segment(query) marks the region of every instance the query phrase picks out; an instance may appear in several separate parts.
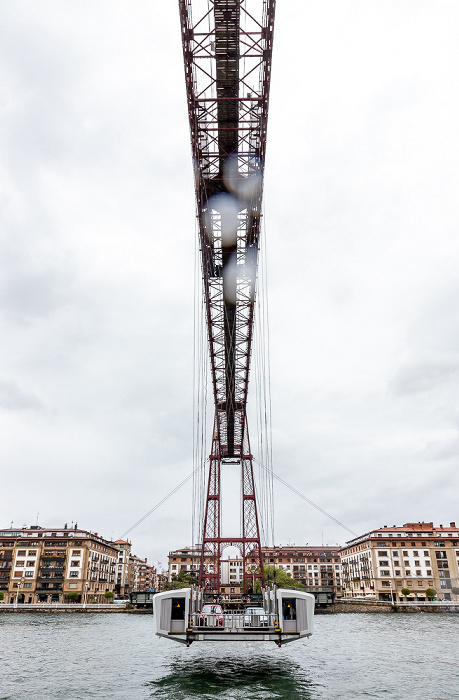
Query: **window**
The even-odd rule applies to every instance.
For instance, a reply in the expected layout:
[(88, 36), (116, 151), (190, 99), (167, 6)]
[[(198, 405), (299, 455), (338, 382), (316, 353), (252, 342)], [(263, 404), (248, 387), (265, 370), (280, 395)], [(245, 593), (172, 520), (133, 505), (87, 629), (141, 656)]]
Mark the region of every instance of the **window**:
[(380, 566), (388, 566), (389, 564), (389, 562), (387, 561), (381, 560), (379, 563)]
[(34, 567), (36, 562), (34, 561), (27, 561), (27, 567)]
[(397, 557), (398, 559), (399, 554), (398, 556), (398, 551), (393, 551), (392, 553), (393, 557)]
[(25, 563), (24, 561), (17, 561), (16, 564), (17, 567), (24, 567)]
[(387, 551), (379, 551), (378, 554), (379, 557), (386, 557), (388, 556)]
[(400, 570), (395, 570), (395, 576), (400, 576)]
[(417, 576), (421, 576), (421, 570), (416, 570), (416, 574)]
[(32, 587), (32, 583), (30, 582), (26, 582), (23, 584), (23, 588), (30, 588)]
[(76, 560), (77, 561), (71, 561), (71, 567), (78, 567), (80, 566), (80, 562)]
[(429, 570), (429, 568), (426, 572), (428, 576), (431, 576), (432, 574), (432, 570)]
[(78, 577), (78, 571), (71, 571), (70, 573), (70, 577), (74, 578)]
[(415, 566), (420, 566), (420, 562), (419, 560), (415, 560), (414, 563)]
[(390, 574), (389, 570), (381, 570), (381, 576), (389, 576)]
[(81, 550), (72, 550), (72, 556), (81, 556)]
[(410, 569), (406, 569), (405, 572), (407, 575), (411, 575)]
[(436, 559), (447, 559), (447, 555), (446, 551), (439, 551), (441, 552), (436, 552)]
[(423, 582), (422, 581), (418, 581), (418, 586), (421, 587), (423, 586)]
[(26, 552), (25, 550), (21, 550), (17, 552), (17, 556), (26, 556)]
[(70, 589), (74, 589), (77, 588), (77, 584), (75, 583), (69, 583), (69, 587)]
[(402, 554), (404, 557), (408, 557), (408, 551), (403, 551)]
[(28, 556), (36, 556), (37, 554), (37, 552), (33, 550), (29, 550), (28, 552)]
[(33, 577), (34, 573), (33, 571), (25, 571), (24, 576), (30, 578), (28, 577)]
[(424, 550), (426, 551), (423, 552), (424, 556), (425, 557), (429, 557), (430, 555), (429, 556), (429, 551)]

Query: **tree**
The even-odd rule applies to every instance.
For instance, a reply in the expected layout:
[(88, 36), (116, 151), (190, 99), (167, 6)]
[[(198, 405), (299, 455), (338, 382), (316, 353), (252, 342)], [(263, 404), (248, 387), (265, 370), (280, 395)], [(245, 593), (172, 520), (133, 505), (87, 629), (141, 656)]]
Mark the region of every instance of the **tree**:
[(431, 600), (436, 597), (437, 593), (435, 589), (429, 587), (426, 591), (426, 597), (430, 600)]
[(0, 592), (0, 600), (1, 602), (4, 598), (4, 594), (1, 590)]
[(402, 588), (401, 591), (402, 595), (406, 597), (411, 593), (410, 589), (406, 588)]
[[(296, 589), (304, 589), (304, 586), (299, 582), (294, 579), (282, 568), (276, 568), (273, 566), (269, 565), (264, 567), (264, 576), (266, 585), (273, 585), (275, 583), (279, 588)], [(273, 577), (275, 572), (275, 578)]]
[(67, 602), (71, 603), (75, 603), (78, 602), (79, 597), (79, 593), (75, 592), (70, 592), (65, 594), (65, 598)]
[[(459, 595), (459, 587), (452, 587), (452, 589), (451, 589), (453, 594), (455, 595)], [(1, 597), (0, 599), (1, 601)]]
[(104, 596), (107, 601), (112, 602), (114, 597), (114, 593), (111, 591), (105, 591)]
[(192, 586), (197, 584), (197, 579), (194, 573), (189, 573), (185, 571), (181, 571), (177, 574), (172, 574), (170, 582), (166, 582), (163, 588), (163, 591), (180, 589), (183, 588), (188, 588)]

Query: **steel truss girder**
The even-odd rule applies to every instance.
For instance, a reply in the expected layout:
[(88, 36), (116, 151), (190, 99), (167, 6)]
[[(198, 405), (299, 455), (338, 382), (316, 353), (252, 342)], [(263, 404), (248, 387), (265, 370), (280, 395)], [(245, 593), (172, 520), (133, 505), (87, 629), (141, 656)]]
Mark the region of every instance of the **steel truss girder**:
[[(238, 456), (243, 442), (250, 362), (265, 152), (275, 6), (275, 0), (211, 0), (207, 3), (179, 0), (189, 119), (194, 163), (197, 208), (214, 398), (219, 418), (218, 427), (223, 455)], [(240, 208), (236, 240), (225, 246), (221, 232), (221, 215), (212, 206), (212, 196), (230, 191), (225, 175), (225, 167), (228, 157), (236, 158), (236, 186), (256, 177), (258, 186), (243, 198), (238, 191), (236, 197)], [(225, 270), (235, 263), (236, 279), (230, 295), (224, 294), (230, 283), (225, 278)]]
[[(206, 574), (208, 582), (215, 583), (219, 574), (217, 561), (228, 538), (222, 539), (220, 531), (220, 471), (224, 458), (238, 458), (242, 466), (243, 510), (242, 539), (237, 539), (246, 557), (252, 542), (261, 551), (251, 457), (246, 448), (248, 441), (246, 412), (253, 328), (260, 229), (275, 7), (275, 0), (179, 0), (188, 110), (194, 168), (196, 201), (209, 348), (215, 408), (215, 424), (210, 464), (201, 571), (208, 556), (215, 559), (214, 574)], [(263, 569), (260, 557), (259, 570), (261, 576)]]

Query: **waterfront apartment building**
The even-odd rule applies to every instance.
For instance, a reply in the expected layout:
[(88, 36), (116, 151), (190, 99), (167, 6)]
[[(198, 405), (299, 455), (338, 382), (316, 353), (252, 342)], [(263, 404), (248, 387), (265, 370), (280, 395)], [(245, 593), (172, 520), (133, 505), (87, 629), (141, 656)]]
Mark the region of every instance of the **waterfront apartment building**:
[[(375, 596), (378, 600), (411, 601), (426, 601), (426, 589), (434, 588), (438, 600), (459, 600), (459, 529), (454, 521), (447, 527), (442, 525), (436, 526), (431, 522), (420, 522), (390, 527), (385, 526), (367, 533), (348, 542), (341, 550), (342, 572), (344, 595), (348, 597)], [(407, 595), (402, 594), (402, 589), (411, 592)]]
[(131, 541), (118, 540), (113, 543), (118, 551), (118, 557), (116, 567), (116, 584), (115, 588), (117, 595), (126, 596), (135, 591), (142, 591), (157, 590), (156, 585), (156, 572), (153, 566), (147, 563), (147, 559), (142, 559), (131, 553)]
[(131, 541), (117, 540), (114, 543), (118, 551), (116, 569), (116, 584), (115, 586), (116, 594), (122, 596), (126, 595), (130, 592), (129, 585), (129, 564), (131, 553)]
[[(173, 574), (177, 576), (181, 572), (189, 574), (193, 574), (198, 578), (201, 558), (201, 545), (194, 545), (196, 546), (185, 547), (181, 549), (170, 551), (168, 557), (168, 581), (171, 582)], [(213, 572), (213, 565), (207, 561), (204, 566), (208, 567), (209, 572)]]
[(130, 566), (132, 573), (132, 591), (149, 591), (155, 589), (156, 572), (154, 567), (148, 563), (146, 558), (142, 559), (134, 555), (131, 555), (130, 560)]
[(69, 594), (74, 594), (75, 602), (84, 602), (85, 596), (88, 601), (106, 602), (105, 593), (115, 591), (115, 569), (118, 553), (113, 543), (94, 533), (74, 527), (69, 529), (66, 524), (63, 529), (34, 527), (18, 529), (5, 529), (0, 531), (0, 589), (4, 595), (5, 602), (32, 603), (61, 603), (66, 601)]
[[(288, 575), (305, 586), (309, 592), (317, 593), (327, 593), (334, 598), (342, 595), (340, 547), (300, 545), (302, 546), (281, 546), (272, 547), (262, 547), (263, 565), (284, 569)], [(195, 546), (169, 552), (169, 559), (168, 580), (172, 581), (172, 574), (178, 575), (181, 571), (187, 573), (193, 573), (197, 576), (199, 572), (201, 551), (200, 546)], [(237, 593), (241, 592), (244, 570), (242, 558), (221, 559), (221, 593)], [(257, 560), (255, 556), (248, 556), (246, 563), (246, 572), (250, 576), (252, 572), (252, 567)]]
[(308, 592), (317, 594), (322, 593), (329, 593), (333, 598), (342, 596), (341, 562), (339, 546), (320, 546), (307, 544), (298, 546), (294, 545), (288, 546), (262, 547), (263, 566), (271, 566), (282, 569), (296, 581), (304, 585)]

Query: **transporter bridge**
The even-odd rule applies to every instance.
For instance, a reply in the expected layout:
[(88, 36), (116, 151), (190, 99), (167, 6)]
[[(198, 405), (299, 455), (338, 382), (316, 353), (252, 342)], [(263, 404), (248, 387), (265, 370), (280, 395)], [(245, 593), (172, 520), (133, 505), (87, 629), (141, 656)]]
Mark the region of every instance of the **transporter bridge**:
[[(274, 641), (279, 645), (312, 634), (314, 596), (300, 591), (265, 586), (258, 511), (247, 419), (247, 400), (253, 333), (262, 203), (275, 7), (275, 0), (179, 0), (187, 100), (195, 183), (196, 205), (208, 347), (215, 410), (205, 506), (203, 511), (201, 559), (196, 587), (160, 593), (154, 599), (156, 634), (190, 645), (194, 641)], [(240, 471), (241, 529), (239, 533), (223, 533), (221, 512), (222, 473), (226, 468)], [(221, 599), (220, 573), (222, 552), (229, 547), (237, 548), (243, 560), (242, 598), (237, 602)], [(262, 591), (257, 601), (247, 598), (250, 587)]]

